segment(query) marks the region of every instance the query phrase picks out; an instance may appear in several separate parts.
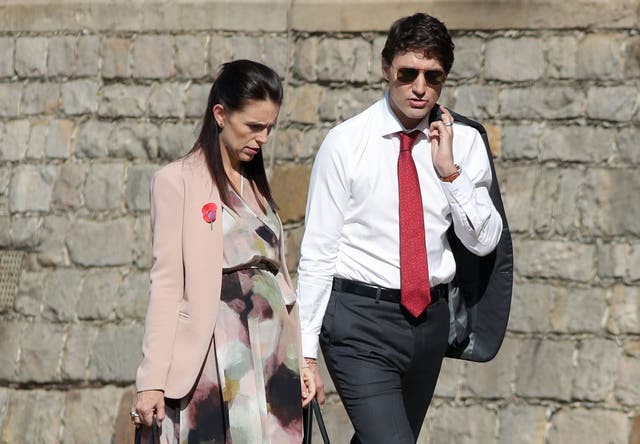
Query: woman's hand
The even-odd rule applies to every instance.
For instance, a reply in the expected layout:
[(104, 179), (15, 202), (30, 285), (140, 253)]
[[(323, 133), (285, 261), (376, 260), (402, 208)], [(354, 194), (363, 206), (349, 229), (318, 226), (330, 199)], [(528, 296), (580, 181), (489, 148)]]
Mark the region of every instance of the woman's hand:
[[(160, 424), (164, 418), (165, 414), (164, 393), (162, 390), (148, 390), (148, 391), (137, 392), (137, 399), (134, 407), (132, 411), (132, 420), (136, 426), (141, 425), (151, 426), (152, 424), (154, 413), (156, 417), (157, 423)], [(138, 416), (133, 415), (133, 412), (137, 412)]]
[(300, 378), (301, 379), (302, 393), (303, 400), (302, 401), (302, 406), (304, 407), (309, 404), (316, 394), (316, 389), (314, 372), (308, 367), (301, 369)]

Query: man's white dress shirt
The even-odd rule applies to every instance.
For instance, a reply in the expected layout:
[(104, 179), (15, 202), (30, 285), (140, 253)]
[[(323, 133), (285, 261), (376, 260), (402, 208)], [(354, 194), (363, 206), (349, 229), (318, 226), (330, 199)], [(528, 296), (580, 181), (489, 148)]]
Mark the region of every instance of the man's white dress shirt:
[[(330, 295), (334, 276), (395, 289), (400, 289), (398, 183), (397, 164), (400, 145), (398, 132), (415, 130), (404, 128), (390, 108), (387, 95), (365, 111), (335, 127), (328, 133), (319, 150), (313, 166), (308, 195), (304, 235), (301, 247), (297, 292), (301, 321), (303, 356), (317, 357), (318, 337)], [(430, 283), (432, 287), (452, 280), (456, 271), (456, 265), (446, 237), (447, 230), (453, 221), (456, 235), (471, 252), (480, 256), (488, 254), (497, 246), (502, 228), (502, 221), (488, 194), (491, 181), (491, 172), (483, 140), (475, 128), (453, 123), (453, 146), (454, 162), (460, 166), (462, 174), (451, 183), (441, 181), (432, 163), (428, 116), (415, 128), (424, 134), (417, 137), (412, 153), (418, 173), (423, 204)]]

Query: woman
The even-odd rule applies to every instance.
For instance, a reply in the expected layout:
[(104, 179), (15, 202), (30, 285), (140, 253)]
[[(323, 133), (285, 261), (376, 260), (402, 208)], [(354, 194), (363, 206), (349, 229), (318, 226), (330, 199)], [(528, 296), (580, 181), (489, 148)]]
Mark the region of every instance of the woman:
[(266, 177), (261, 149), (276, 122), (282, 100), (282, 86), (276, 73), (264, 65), (246, 59), (225, 63), (211, 89), (201, 131), (192, 149), (185, 157), (166, 166), (156, 173), (152, 182), (153, 265), (151, 272), (151, 294), (146, 318), (142, 362), (137, 373), (137, 400), (131, 414), (134, 424), (150, 426), (154, 415), (161, 423), (161, 442), (270, 443), (300, 443), (302, 438), (302, 405), (306, 405), (315, 395), (313, 376), (301, 356), (298, 310), (284, 259), (283, 233)]

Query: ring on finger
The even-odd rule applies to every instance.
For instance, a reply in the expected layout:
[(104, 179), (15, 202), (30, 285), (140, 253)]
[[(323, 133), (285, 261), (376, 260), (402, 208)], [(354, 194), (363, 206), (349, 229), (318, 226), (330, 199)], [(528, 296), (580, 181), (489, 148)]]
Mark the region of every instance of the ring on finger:
[(445, 125), (443, 126), (451, 127), (453, 124), (453, 122), (451, 122), (448, 121), (443, 123)]
[(132, 420), (133, 420), (140, 417), (140, 415), (134, 408), (132, 411), (131, 409), (130, 416)]

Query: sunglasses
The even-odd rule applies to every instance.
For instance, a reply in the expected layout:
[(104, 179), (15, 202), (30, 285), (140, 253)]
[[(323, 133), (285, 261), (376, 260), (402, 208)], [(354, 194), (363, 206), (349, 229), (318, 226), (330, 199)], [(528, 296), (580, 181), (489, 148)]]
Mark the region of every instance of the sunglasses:
[(427, 83), (432, 86), (441, 86), (444, 82), (446, 78), (446, 74), (440, 70), (420, 70), (413, 68), (398, 68), (396, 77), (398, 81), (406, 84), (413, 83), (420, 73), (422, 72)]

